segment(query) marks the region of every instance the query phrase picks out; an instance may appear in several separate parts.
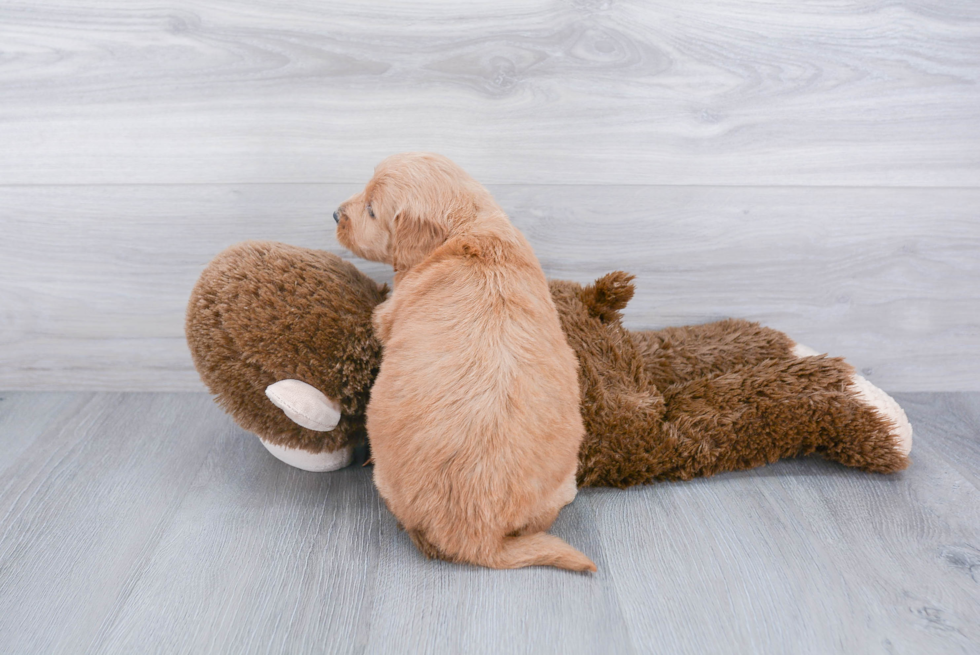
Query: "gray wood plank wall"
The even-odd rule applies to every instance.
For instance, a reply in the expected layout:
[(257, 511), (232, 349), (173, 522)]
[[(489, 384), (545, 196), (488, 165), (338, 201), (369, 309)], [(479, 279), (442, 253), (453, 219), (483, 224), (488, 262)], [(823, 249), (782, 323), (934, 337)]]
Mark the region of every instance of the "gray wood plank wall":
[[(877, 384), (889, 390), (980, 390), (980, 5), (974, 2), (696, 3), (459, 1), (444, 3), (86, 0), (37, 4), (14, 0), (0, 4), (0, 389), (201, 390), (181, 335), (184, 305), (197, 274), (219, 249), (246, 238), (270, 238), (342, 252), (332, 237), (330, 211), (368, 178), (374, 163), (392, 152), (422, 149), (447, 153), (489, 186), (534, 244), (549, 275), (585, 281), (614, 268), (637, 273), (639, 290), (626, 315), (631, 327), (660, 327), (739, 315), (766, 322), (819, 349), (846, 356)], [(380, 280), (387, 270), (358, 261)]]

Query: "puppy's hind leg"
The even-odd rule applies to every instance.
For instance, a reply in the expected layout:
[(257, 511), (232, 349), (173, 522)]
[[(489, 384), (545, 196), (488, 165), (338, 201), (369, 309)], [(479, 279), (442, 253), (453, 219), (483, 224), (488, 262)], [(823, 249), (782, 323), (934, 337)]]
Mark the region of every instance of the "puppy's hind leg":
[(408, 529), (407, 533), (419, 551), (429, 559), (439, 559), (452, 561), (452, 558), (446, 556), (438, 547), (431, 543), (423, 529)]
[(527, 526), (521, 530), (519, 534), (530, 534), (547, 531), (555, 521), (561, 509), (573, 501), (577, 493), (576, 475), (573, 471), (559, 488), (555, 490), (545, 507), (538, 515), (528, 522)]

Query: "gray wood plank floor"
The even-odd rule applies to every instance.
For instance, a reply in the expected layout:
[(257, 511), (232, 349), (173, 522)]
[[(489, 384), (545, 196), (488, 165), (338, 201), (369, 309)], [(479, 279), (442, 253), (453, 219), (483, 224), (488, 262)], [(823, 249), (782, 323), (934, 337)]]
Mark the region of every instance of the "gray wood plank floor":
[(622, 490), (586, 490), (563, 512), (553, 530), (593, 557), (600, 570), (590, 577), (541, 568), (499, 572), (424, 560), (379, 501), (367, 469), (353, 467), (327, 475), (298, 472), (270, 457), (254, 437), (238, 429), (204, 394), (0, 393), (0, 653), (262, 652), (709, 653), (974, 653), (980, 651), (980, 393), (898, 394), (917, 432), (911, 469), (890, 477), (864, 474), (816, 459), (786, 461), (761, 469), (683, 483)]

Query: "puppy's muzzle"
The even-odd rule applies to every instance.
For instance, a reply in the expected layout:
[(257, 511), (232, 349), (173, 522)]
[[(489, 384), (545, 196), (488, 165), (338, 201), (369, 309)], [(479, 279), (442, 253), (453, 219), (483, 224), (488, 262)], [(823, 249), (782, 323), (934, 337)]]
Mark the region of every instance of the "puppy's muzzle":
[(335, 222), (339, 224), (340, 215), (338, 210), (333, 213), (333, 217), (335, 221)]

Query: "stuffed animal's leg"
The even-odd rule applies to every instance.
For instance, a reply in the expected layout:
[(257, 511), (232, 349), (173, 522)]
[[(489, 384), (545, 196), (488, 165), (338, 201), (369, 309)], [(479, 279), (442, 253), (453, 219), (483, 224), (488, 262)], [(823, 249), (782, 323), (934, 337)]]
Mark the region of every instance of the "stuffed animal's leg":
[[(903, 409), (891, 396), (855, 372), (851, 372), (850, 387), (861, 402), (873, 408), (881, 415), (893, 423), (896, 429), (895, 434), (900, 444), (900, 448), (906, 456), (911, 450), (913, 431), (912, 427)], [(825, 357), (820, 352), (802, 344), (796, 343), (793, 348), (793, 354), (800, 359), (811, 357)]]
[(677, 441), (681, 455), (677, 469), (665, 473), (664, 477), (681, 479), (723, 471), (750, 468), (786, 457), (816, 453), (844, 464), (875, 472), (890, 473), (906, 468), (911, 444), (911, 431), (904, 414), (891, 399), (855, 374), (853, 368), (838, 358), (808, 356), (792, 360), (772, 360), (716, 376), (677, 385), (666, 390), (665, 432)]
[(907, 467), (911, 431), (899, 407), (856, 375), (851, 367), (839, 358), (806, 357), (794, 359), (771, 360), (667, 387), (662, 397), (652, 391), (631, 394), (605, 395), (584, 415), (588, 434), (582, 446), (578, 476), (579, 485), (624, 487), (662, 480), (683, 480), (772, 463), (782, 458), (815, 453), (844, 464), (876, 472), (894, 472)]
[(668, 328), (656, 331), (639, 331), (631, 333), (644, 359), (644, 366), (653, 383), (659, 388), (664, 389), (671, 385), (729, 371), (735, 368), (754, 365), (770, 359), (795, 359), (793, 352), (795, 342), (782, 332), (740, 319), (729, 319), (702, 325)]

